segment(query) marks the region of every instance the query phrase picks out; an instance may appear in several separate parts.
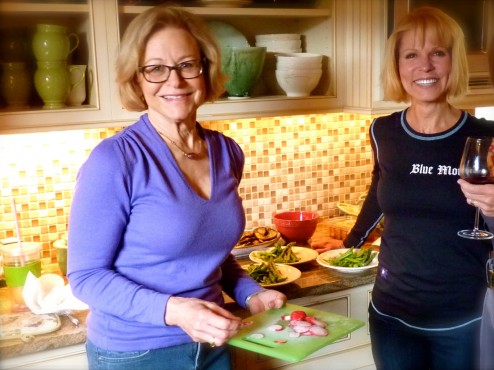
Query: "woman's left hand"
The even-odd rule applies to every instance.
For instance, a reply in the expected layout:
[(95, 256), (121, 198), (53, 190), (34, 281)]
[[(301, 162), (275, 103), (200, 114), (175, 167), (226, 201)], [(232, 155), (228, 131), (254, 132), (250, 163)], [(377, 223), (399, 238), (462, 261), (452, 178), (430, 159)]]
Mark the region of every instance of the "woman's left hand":
[(490, 217), (494, 217), (494, 184), (472, 184), (462, 179), (459, 179), (458, 182), (466, 198), (467, 203), (473, 206), (477, 207), (481, 210), (483, 215)]
[(287, 297), (282, 293), (275, 290), (265, 290), (253, 296), (248, 303), (248, 308), (252, 315), (270, 309), (283, 307), (287, 300)]

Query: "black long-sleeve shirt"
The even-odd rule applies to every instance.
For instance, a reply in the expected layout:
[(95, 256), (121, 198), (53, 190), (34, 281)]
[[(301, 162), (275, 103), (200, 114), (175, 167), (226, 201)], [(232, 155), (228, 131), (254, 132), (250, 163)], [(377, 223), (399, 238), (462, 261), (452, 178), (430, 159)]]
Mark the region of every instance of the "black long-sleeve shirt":
[(395, 317), (409, 325), (421, 328), (450, 328), (480, 319), (485, 288), (485, 264), (491, 241), (475, 241), (462, 238), (457, 235), (458, 230), (473, 228), (475, 208), (467, 204), (457, 181), (459, 177), (459, 164), (467, 136), (494, 136), (494, 122), (475, 118), (464, 111), (458, 122), (449, 130), (436, 134), (424, 134), (414, 131), (407, 122), (404, 111), (375, 119), (370, 127), (371, 143), (375, 161), (371, 185), (356, 224), (344, 242), (347, 247), (362, 245), (370, 232), (384, 216), (384, 224), (380, 248), (378, 272), (372, 296), (372, 301), (376, 309), (383, 314)]

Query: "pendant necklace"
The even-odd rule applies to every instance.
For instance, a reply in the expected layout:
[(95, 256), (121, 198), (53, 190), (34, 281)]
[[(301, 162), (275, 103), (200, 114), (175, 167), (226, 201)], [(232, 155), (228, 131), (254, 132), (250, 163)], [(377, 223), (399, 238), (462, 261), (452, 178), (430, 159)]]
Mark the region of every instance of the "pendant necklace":
[(159, 134), (163, 137), (167, 138), (170, 142), (172, 144), (178, 149), (179, 149), (186, 158), (191, 160), (196, 158), (197, 156), (197, 154), (193, 152), (185, 152), (176, 142), (159, 130), (157, 130)]

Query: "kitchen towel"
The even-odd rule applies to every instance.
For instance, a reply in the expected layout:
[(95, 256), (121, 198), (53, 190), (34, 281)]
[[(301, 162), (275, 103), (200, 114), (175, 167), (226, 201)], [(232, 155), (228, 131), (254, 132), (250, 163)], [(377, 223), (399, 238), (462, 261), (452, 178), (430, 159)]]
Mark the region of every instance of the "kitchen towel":
[(69, 284), (65, 285), (64, 279), (60, 276), (56, 274), (44, 274), (37, 278), (29, 271), (23, 290), (23, 297), (26, 305), (33, 313), (38, 314), (63, 313), (69, 312), (72, 310), (85, 310), (89, 307), (73, 295)]

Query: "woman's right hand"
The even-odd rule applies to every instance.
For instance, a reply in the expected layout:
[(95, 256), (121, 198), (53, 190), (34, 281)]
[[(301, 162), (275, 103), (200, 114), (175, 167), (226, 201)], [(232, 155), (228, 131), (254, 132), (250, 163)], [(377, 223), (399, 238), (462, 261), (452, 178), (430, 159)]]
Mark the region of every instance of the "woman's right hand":
[(216, 346), (224, 345), (233, 336), (238, 332), (241, 326), (241, 319), (215, 303), (194, 298), (170, 297), (167, 304), (164, 318), (167, 325), (175, 325), (180, 327), (196, 342), (204, 342)]
[(321, 236), (323, 237), (315, 238), (311, 239), (310, 242), (311, 248), (315, 250), (319, 253), (322, 253), (329, 250), (345, 248), (345, 247), (342, 240), (336, 239), (326, 236)]

